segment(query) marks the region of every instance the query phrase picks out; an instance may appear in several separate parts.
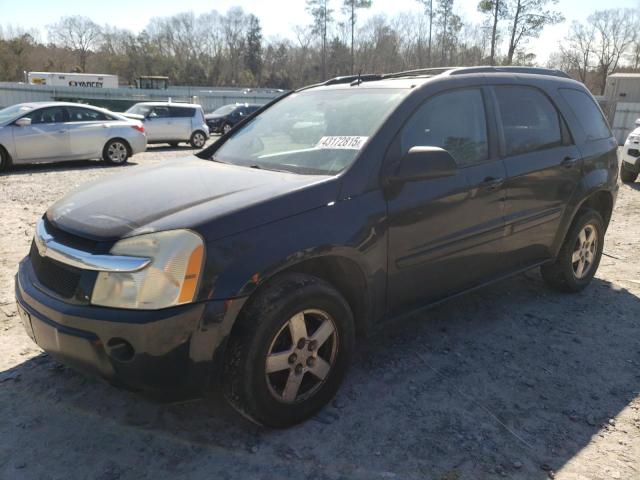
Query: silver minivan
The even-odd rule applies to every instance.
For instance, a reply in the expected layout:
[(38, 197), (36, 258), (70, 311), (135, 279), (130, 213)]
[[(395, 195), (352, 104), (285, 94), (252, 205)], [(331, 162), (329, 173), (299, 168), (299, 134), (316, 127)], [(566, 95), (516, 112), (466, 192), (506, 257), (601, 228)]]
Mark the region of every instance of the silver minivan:
[(124, 164), (129, 157), (146, 149), (146, 138), (143, 124), (137, 120), (126, 118), (121, 115), (104, 109), (76, 103), (54, 102), (33, 102), (14, 105), (0, 110), (0, 170), (6, 170), (13, 164), (53, 162), (102, 158), (106, 162), (112, 164)]
[(146, 129), (148, 143), (167, 143), (175, 147), (181, 142), (188, 142), (194, 148), (203, 148), (209, 136), (209, 129), (205, 120), (203, 109), (200, 105), (183, 103), (163, 102), (142, 102), (136, 104), (124, 112), (125, 116), (143, 121)]

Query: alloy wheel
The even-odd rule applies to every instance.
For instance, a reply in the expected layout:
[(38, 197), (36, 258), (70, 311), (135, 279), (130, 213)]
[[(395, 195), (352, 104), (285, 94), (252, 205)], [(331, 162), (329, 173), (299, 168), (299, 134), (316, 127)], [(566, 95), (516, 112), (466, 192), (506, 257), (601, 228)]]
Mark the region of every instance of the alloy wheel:
[(326, 380), (335, 361), (338, 347), (338, 332), (334, 321), (326, 312), (319, 310), (304, 310), (291, 317), (277, 333), (269, 348), (265, 363), (265, 372), (267, 384), (270, 392), (276, 400), (286, 403), (298, 403), (314, 395)]
[(121, 163), (125, 161), (128, 155), (127, 149), (125, 145), (119, 142), (113, 142), (108, 146), (107, 154), (111, 162), (116, 163)]
[(205, 138), (203, 134), (201, 133), (195, 133), (193, 137), (193, 141), (194, 145), (198, 148), (202, 147), (205, 143)]
[(582, 229), (579, 234), (575, 244), (572, 256), (572, 264), (574, 276), (578, 279), (585, 278), (590, 272), (593, 266), (598, 247), (598, 235), (597, 228), (592, 224), (587, 224)]

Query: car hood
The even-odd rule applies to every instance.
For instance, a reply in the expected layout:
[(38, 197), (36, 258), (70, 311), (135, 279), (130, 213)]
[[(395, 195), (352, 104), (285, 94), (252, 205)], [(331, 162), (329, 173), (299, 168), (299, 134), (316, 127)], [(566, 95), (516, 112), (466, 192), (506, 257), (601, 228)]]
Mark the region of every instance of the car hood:
[(229, 165), (190, 157), (157, 166), (127, 168), (124, 172), (80, 186), (50, 207), (46, 214), (48, 220), (55, 226), (72, 234), (98, 241), (111, 241), (140, 234), (180, 228), (188, 228), (200, 231), (208, 241), (321, 206), (335, 200), (338, 192), (338, 183), (335, 177), (304, 175)]

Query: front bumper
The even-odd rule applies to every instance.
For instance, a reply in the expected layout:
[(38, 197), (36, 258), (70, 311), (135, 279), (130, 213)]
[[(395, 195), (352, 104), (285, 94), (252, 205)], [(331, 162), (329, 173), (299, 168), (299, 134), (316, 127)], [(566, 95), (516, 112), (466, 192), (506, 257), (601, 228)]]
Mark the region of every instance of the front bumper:
[(640, 143), (632, 142), (626, 142), (622, 149), (620, 154), (620, 158), (622, 162), (622, 167), (628, 170), (638, 173), (640, 172)]
[(217, 373), (221, 358), (221, 352), (235, 315), (234, 302), (211, 301), (154, 311), (114, 309), (94, 306), (69, 304), (49, 293), (38, 282), (28, 257), (20, 263), (16, 279), (15, 292), (18, 311), (28, 334), (40, 347), (61, 362), (85, 373), (102, 377), (113, 383), (137, 390), (182, 392), (186, 395), (200, 394), (208, 388)]

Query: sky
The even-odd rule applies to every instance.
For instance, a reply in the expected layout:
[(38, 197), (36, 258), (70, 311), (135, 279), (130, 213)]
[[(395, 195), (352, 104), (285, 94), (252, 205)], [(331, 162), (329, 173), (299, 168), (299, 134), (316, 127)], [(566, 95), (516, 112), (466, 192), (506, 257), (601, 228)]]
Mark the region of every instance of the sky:
[[(89, 17), (99, 24), (108, 24), (138, 32), (146, 26), (150, 18), (167, 16), (186, 11), (192, 11), (197, 14), (206, 12), (214, 9), (224, 13), (232, 6), (240, 6), (247, 12), (253, 13), (260, 18), (265, 36), (292, 37), (292, 26), (298, 24), (308, 24), (311, 20), (305, 9), (304, 0), (116, 0), (0, 0), (0, 25), (19, 26), (26, 29), (38, 29), (44, 32), (46, 25), (55, 22), (59, 17), (69, 15), (80, 15)], [(601, 0), (559, 0), (555, 8), (567, 18), (564, 23), (546, 28), (539, 39), (532, 41), (528, 50), (536, 54), (539, 62), (544, 64), (550, 52), (556, 51), (558, 43), (564, 38), (572, 20), (583, 20), (595, 10), (606, 8), (638, 8), (638, 0), (610, 0), (604, 4)], [(421, 12), (421, 8), (416, 0), (373, 0), (373, 8), (360, 13), (359, 23), (376, 14), (385, 14), (391, 17), (400, 12), (411, 11)], [(456, 12), (468, 21), (480, 21), (482, 17), (477, 11), (478, 0), (454, 0)], [(330, 6), (338, 11), (342, 0), (332, 0)]]

